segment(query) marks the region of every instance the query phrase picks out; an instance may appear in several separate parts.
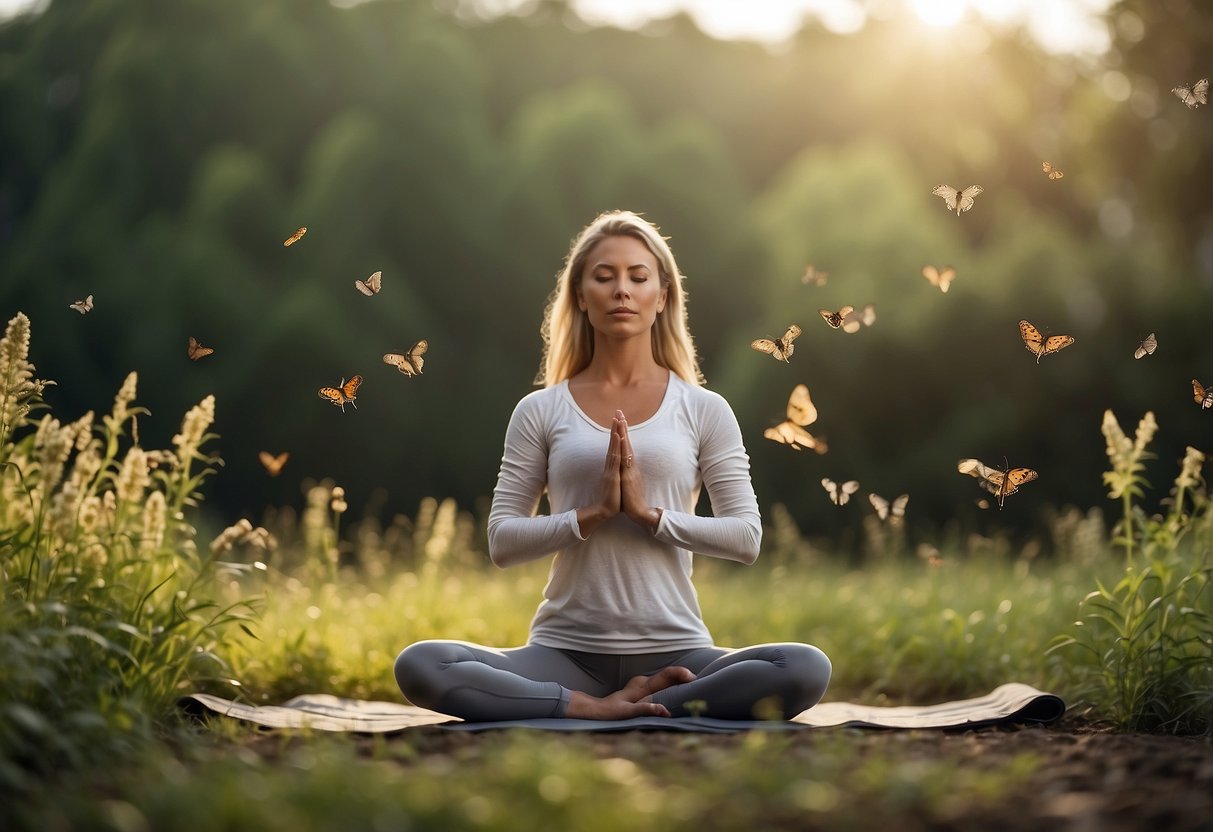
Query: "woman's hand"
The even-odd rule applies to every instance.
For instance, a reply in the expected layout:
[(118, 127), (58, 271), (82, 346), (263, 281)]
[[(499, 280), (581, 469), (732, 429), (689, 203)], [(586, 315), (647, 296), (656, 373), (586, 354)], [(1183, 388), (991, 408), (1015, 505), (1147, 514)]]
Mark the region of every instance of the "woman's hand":
[(623, 462), (623, 439), (626, 427), (621, 425), (619, 418), (622, 414), (618, 411), (614, 419), (603, 470), (598, 501), (591, 505), (577, 509), (577, 519), (582, 537), (588, 537), (592, 531), (604, 522), (620, 512), (622, 503), (621, 486), (621, 474)]
[(643, 476), (636, 461), (628, 432), (626, 419), (622, 411), (617, 410), (614, 424), (621, 433), (622, 464), (620, 471), (621, 510), (633, 521), (650, 533), (654, 533), (660, 521), (661, 509), (650, 506), (646, 497)]

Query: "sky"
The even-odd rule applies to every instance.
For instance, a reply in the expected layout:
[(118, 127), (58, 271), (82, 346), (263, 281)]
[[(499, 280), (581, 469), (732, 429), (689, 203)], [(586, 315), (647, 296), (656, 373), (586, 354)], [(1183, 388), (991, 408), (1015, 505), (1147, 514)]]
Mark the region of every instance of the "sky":
[[(1101, 16), (1112, 0), (866, 0), (667, 0), (572, 0), (581, 15), (591, 22), (635, 28), (654, 18), (667, 17), (680, 10), (687, 10), (706, 33), (724, 39), (741, 38), (777, 43), (793, 33), (806, 15), (816, 16), (829, 29), (840, 32), (856, 31), (866, 20), (864, 7), (908, 7), (926, 27), (944, 29), (975, 17), (995, 25), (1024, 24), (1043, 48), (1056, 52), (1099, 53), (1110, 43)], [(473, 6), (488, 12), (503, 12), (525, 6), (530, 0), (456, 0), (460, 4)], [(48, 0), (0, 0), (0, 20), (45, 4)], [(341, 0), (338, 5), (351, 5), (351, 0)]]

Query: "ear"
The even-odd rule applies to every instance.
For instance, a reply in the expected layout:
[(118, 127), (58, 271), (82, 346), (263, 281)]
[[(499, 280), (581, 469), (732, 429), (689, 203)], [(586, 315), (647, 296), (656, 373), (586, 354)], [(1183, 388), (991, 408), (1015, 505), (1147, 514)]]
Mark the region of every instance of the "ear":
[(658, 314), (662, 313), (666, 305), (668, 297), (668, 287), (663, 287), (660, 294), (657, 306), (657, 312)]
[(576, 297), (578, 309), (583, 312), (585, 312), (587, 307), (585, 302), (584, 297), (579, 287), (576, 291)]

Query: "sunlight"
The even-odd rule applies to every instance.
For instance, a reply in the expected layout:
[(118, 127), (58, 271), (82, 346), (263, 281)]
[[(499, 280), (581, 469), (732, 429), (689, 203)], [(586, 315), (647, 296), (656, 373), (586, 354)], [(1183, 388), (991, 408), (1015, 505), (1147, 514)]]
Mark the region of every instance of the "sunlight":
[(908, 0), (908, 4), (912, 11), (926, 24), (939, 27), (953, 26), (961, 21), (965, 14), (966, 8), (966, 0)]

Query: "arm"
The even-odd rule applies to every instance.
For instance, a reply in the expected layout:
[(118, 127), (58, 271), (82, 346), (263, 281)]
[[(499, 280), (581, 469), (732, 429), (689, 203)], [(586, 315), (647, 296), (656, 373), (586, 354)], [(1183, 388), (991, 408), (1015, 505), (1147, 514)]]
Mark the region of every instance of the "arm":
[(661, 511), (656, 526), (655, 539), (698, 553), (736, 561), (748, 565), (754, 563), (759, 554), (762, 534), (761, 517), (749, 473), (749, 461), (735, 415), (725, 400), (713, 394), (700, 410), (700, 465), (702, 480), (708, 492), (714, 516), (706, 517), (667, 508)]

